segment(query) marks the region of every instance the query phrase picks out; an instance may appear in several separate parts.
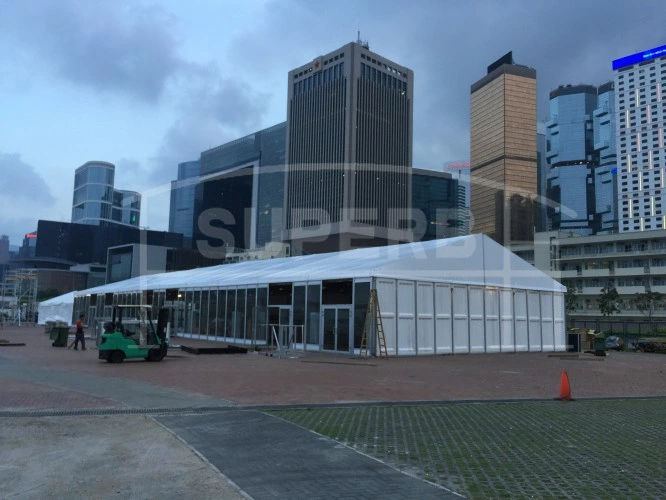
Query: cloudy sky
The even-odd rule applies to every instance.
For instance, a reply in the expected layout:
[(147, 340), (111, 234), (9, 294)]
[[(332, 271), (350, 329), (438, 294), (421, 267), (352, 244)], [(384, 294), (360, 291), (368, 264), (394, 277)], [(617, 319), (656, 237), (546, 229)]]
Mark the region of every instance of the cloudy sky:
[(332, 0), (188, 0), (0, 0), (0, 233), (9, 234), (12, 244), (20, 244), (23, 234), (35, 229), (37, 219), (70, 221), (74, 170), (88, 160), (105, 160), (116, 164), (116, 188), (141, 191), (144, 195), (142, 225), (164, 231), (168, 224), (168, 181), (175, 178), (177, 163), (197, 158), (201, 151), (286, 119), (287, 71), (355, 39), (359, 29), (374, 51), (414, 70), (414, 166), (436, 169), (449, 161), (469, 158), (469, 85), (484, 75), (487, 64), (512, 49), (516, 62), (537, 68), (540, 121), (546, 118), (548, 91), (562, 83), (602, 83), (612, 78), (611, 60), (666, 43), (663, 21), (666, 17), (666, 2), (655, 0), (466, 1), (442, 0), (389, 1)]

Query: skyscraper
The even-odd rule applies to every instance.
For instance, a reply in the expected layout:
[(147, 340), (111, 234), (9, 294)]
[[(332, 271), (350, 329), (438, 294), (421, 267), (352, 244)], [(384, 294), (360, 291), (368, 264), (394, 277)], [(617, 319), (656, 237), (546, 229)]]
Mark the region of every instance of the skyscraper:
[(408, 170), (412, 161), (412, 114), (413, 72), (369, 50), (368, 45), (359, 41), (350, 43), (289, 72), (288, 79), (287, 162), (285, 209), (285, 240), (292, 243), (292, 252), (312, 253), (406, 241), (411, 238), (409, 217), (410, 193)]
[(138, 227), (140, 223), (140, 215), (141, 195), (135, 191), (114, 190), (115, 166), (111, 163), (100, 161), (89, 161), (75, 170), (75, 178), (71, 222), (78, 223), (104, 226), (114, 224), (120, 224)]
[(200, 177), (195, 188), (193, 204), (193, 232), (194, 246), (200, 249), (204, 247), (218, 248), (221, 252), (211, 252), (223, 256), (225, 247), (252, 249), (262, 247), (268, 243), (280, 241), (282, 236), (284, 193), (286, 122), (270, 127), (202, 152), (200, 158)]
[(597, 107), (593, 113), (594, 147), (597, 164), (594, 173), (595, 195), (595, 207), (596, 229), (597, 234), (617, 232), (618, 226), (617, 173), (616, 126), (615, 99), (614, 82), (608, 82), (599, 86), (597, 92)]
[(536, 222), (535, 199), (537, 195), (537, 166), (536, 73), (534, 69), (514, 63), (510, 51), (487, 68), (487, 75), (471, 86), (471, 206), (471, 232), (486, 234), (501, 244), (506, 245), (513, 243), (533, 241), (534, 227)]
[(576, 232), (589, 235), (594, 233), (594, 169), (596, 165), (593, 135), (593, 112), (597, 106), (597, 88), (591, 85), (563, 85), (550, 92), (549, 111), (549, 120), (547, 124), (547, 138), (546, 159), (549, 166), (547, 197), (554, 205), (549, 206), (547, 211), (551, 229)]
[(613, 61), (613, 68), (615, 72), (615, 107), (617, 114), (616, 132), (618, 153), (618, 219), (620, 232), (642, 231), (666, 228), (666, 200), (662, 191), (665, 187), (666, 151), (664, 147), (664, 98), (666, 94), (666, 45), (624, 57)]

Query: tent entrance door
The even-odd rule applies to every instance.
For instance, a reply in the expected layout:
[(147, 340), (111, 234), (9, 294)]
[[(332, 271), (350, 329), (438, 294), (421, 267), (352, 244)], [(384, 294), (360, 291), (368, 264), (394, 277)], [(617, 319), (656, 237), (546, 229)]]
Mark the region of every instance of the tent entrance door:
[(350, 349), (351, 317), (351, 306), (325, 306), (323, 309), (323, 319), (322, 323), (323, 327), (323, 350), (348, 353)]
[(290, 335), (293, 335), (291, 325), (291, 306), (268, 306), (269, 326), (269, 343), (272, 344), (278, 341), (281, 347), (289, 348)]

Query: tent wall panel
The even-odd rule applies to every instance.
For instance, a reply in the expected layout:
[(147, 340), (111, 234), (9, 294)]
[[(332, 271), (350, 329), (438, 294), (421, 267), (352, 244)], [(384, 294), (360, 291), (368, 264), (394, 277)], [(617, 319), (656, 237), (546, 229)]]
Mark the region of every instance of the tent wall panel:
[(436, 326), (436, 336), (435, 345), (436, 353), (441, 354), (449, 354), (453, 352), (453, 340), (452, 317), (451, 311), (452, 303), (452, 295), (450, 285), (437, 284), (435, 287), (435, 304)]
[(434, 298), (434, 287), (432, 283), (428, 283), (418, 282), (417, 287), (416, 307), (417, 309), (417, 354), (422, 355), (432, 355), (435, 351)]
[(513, 298), (514, 300), (514, 321), (515, 343), (515, 350), (519, 352), (524, 351), (528, 351), (529, 347), (528, 325), (527, 308), (527, 292), (524, 290), (516, 290)]
[(457, 285), (453, 287), (453, 353), (468, 353), (470, 349), (469, 346), (469, 320), (468, 295), (467, 286), (461, 285)]
[(541, 308), (542, 341), (542, 351), (553, 351), (555, 343), (554, 340), (554, 329), (553, 306), (553, 294), (549, 292), (540, 292)]
[(515, 343), (513, 304), (513, 290), (509, 289), (500, 289), (499, 293), (500, 305), (500, 325), (501, 339), (500, 348), (502, 352), (515, 352), (516, 348)]
[(398, 281), (398, 300), (397, 304), (398, 312), (398, 323), (397, 327), (398, 339), (398, 355), (411, 355), (416, 354), (416, 325), (415, 302), (415, 283), (411, 281)]
[(532, 352), (537, 352), (542, 350), (542, 331), (541, 327), (540, 296), (540, 292), (530, 290), (527, 295), (528, 317), (529, 345), (529, 350)]
[(486, 352), (500, 352), (500, 330), (499, 289), (485, 289), (485, 325), (486, 347)]
[(469, 303), (470, 335), (470, 352), (475, 353), (485, 352), (485, 335), (484, 312), (484, 288), (471, 286), (469, 289)]
[(556, 351), (566, 351), (566, 335), (564, 295), (560, 293), (553, 293), (554, 325), (554, 337), (555, 345), (554, 347)]
[(385, 338), (387, 353), (390, 355), (397, 355), (397, 317), (396, 300), (397, 296), (396, 285), (396, 281), (388, 279), (377, 279), (376, 286)]

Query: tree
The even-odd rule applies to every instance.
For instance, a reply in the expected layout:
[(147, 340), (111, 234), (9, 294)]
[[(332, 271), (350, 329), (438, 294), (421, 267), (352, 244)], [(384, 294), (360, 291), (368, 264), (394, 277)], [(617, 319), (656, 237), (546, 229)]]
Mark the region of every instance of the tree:
[(648, 321), (650, 326), (650, 331), (653, 332), (653, 315), (656, 305), (664, 300), (664, 296), (662, 293), (649, 291), (645, 293), (636, 293), (634, 301), (637, 309), (644, 315), (648, 317)]
[(569, 318), (571, 313), (579, 309), (577, 298), (578, 294), (578, 291), (574, 283), (567, 285), (567, 291), (565, 297), (565, 310)]
[(608, 285), (601, 289), (601, 296), (597, 299), (599, 306), (600, 311), (604, 317), (613, 315), (620, 312), (620, 309), (618, 305), (619, 295), (615, 287)]

